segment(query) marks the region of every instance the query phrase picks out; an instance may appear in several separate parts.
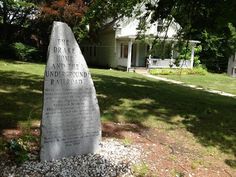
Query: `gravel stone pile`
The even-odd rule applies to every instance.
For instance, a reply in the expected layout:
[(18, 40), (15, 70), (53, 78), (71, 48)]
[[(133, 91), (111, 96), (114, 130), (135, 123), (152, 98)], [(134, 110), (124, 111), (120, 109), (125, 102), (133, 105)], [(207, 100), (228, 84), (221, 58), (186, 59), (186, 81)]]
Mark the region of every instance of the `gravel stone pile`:
[(28, 161), (18, 167), (16, 166), (7, 166), (6, 163), (2, 162), (1, 167), (0, 176), (7, 177), (21, 177), (25, 176), (34, 177), (39, 177), (43, 176), (48, 177), (58, 176), (67, 177), (71, 176), (92, 177), (101, 177), (124, 176), (132, 176), (132, 170), (131, 172), (132, 165), (140, 163), (141, 153), (141, 149), (137, 146), (133, 145), (127, 146), (115, 140), (111, 139), (108, 139), (101, 142), (101, 149), (99, 153), (95, 154), (81, 155), (75, 156), (68, 158), (64, 158), (60, 160), (40, 162), (35, 160)]

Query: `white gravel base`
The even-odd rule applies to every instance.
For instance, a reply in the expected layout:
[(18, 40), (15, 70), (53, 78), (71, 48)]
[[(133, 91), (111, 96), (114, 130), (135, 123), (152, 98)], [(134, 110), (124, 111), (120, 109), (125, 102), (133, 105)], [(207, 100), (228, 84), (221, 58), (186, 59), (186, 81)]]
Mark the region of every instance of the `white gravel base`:
[(68, 158), (64, 158), (60, 160), (44, 162), (34, 161), (28, 161), (18, 167), (16, 166), (7, 166), (2, 162), (1, 167), (3, 167), (0, 172), (0, 176), (7, 177), (42, 177), (40, 176), (51, 177), (57, 176), (63, 177), (67, 177), (71, 176), (75, 177), (79, 176), (84, 177), (104, 177), (127, 176), (132, 176), (132, 172), (131, 169), (133, 164), (140, 163), (141, 152), (140, 148), (134, 145), (126, 146), (120, 142), (112, 139), (108, 139), (101, 142), (101, 149), (99, 153), (95, 154), (81, 155), (75, 156)]

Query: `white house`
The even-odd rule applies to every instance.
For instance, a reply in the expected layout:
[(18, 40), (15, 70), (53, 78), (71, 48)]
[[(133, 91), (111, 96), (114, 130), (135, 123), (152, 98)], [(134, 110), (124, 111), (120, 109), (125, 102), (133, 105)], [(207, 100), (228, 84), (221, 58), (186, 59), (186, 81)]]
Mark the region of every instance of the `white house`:
[[(172, 22), (167, 32), (167, 33), (157, 31), (164, 24), (159, 22), (147, 25), (147, 29), (145, 32), (145, 40), (137, 40), (138, 32), (139, 21), (136, 17), (126, 18), (126, 17), (116, 22), (109, 26), (100, 33), (99, 38), (99, 42), (92, 45), (88, 43), (83, 43), (81, 46), (82, 51), (86, 60), (88, 64), (93, 65), (98, 65), (107, 67), (118, 68), (125, 68), (128, 72), (131, 68), (140, 67), (158, 68), (178, 67), (174, 65), (174, 63), (176, 54), (173, 50), (169, 52), (170, 54), (164, 59), (157, 55), (152, 57), (149, 52), (152, 47), (152, 43), (156, 36), (158, 36), (162, 38), (167, 37), (167, 41), (176, 41), (175, 37), (178, 29), (180, 28), (178, 24)], [(200, 43), (197, 41), (189, 41), (192, 51), (190, 60), (180, 61), (180, 66), (184, 68), (193, 68), (194, 51), (194, 47), (196, 43)], [(158, 50), (158, 48), (153, 51)]]
[(236, 52), (235, 55), (231, 56), (228, 61), (228, 65), (227, 74), (233, 77), (236, 77)]

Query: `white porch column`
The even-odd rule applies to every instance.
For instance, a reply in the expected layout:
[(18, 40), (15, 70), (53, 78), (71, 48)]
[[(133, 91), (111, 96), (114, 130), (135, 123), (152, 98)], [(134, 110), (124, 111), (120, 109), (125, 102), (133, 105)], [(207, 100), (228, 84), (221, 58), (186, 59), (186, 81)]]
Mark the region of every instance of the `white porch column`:
[(194, 60), (194, 46), (192, 46), (191, 53), (191, 70), (193, 68)]
[(170, 65), (173, 65), (174, 62), (173, 61), (174, 57), (173, 59), (174, 55), (174, 43), (172, 43), (171, 46), (171, 54), (170, 61)]
[(131, 63), (132, 51), (132, 40), (130, 40), (128, 44), (128, 52), (127, 65), (127, 70), (128, 72), (131, 67)]
[(139, 47), (140, 45), (138, 41), (136, 48), (137, 46), (136, 51), (136, 66), (139, 66), (139, 55), (140, 55), (139, 51)]
[[(152, 49), (152, 43), (150, 43), (149, 46), (149, 53)], [(150, 53), (149, 55), (149, 59), (153, 58), (152, 57)]]

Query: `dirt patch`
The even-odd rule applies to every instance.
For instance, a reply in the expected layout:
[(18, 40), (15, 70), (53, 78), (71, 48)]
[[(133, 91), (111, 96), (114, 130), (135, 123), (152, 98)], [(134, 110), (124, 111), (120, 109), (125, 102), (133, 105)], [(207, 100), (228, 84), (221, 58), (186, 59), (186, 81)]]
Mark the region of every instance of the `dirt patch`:
[[(172, 132), (171, 130), (162, 130), (153, 128), (149, 129), (133, 124), (109, 123), (103, 123), (102, 130), (103, 138), (107, 138), (114, 137), (118, 139), (124, 143), (131, 144), (136, 144), (142, 147), (143, 151), (142, 158), (144, 163), (148, 166), (149, 172), (146, 176), (160, 176), (171, 177), (175, 176), (202, 177), (208, 176), (209, 177), (231, 177), (236, 176), (236, 170), (230, 167), (224, 162), (226, 160), (212, 154), (203, 153), (201, 149), (203, 148), (199, 143), (190, 141), (188, 135), (186, 135), (186, 131), (182, 131), (180, 130)], [(18, 129), (9, 129), (4, 131), (1, 137), (5, 140), (8, 140), (22, 136), (22, 130)], [(38, 156), (39, 150), (39, 142), (35, 142), (30, 144), (31, 148), (31, 152), (34, 156)], [(34, 126), (31, 130), (31, 134), (39, 139), (40, 131), (38, 126)], [(5, 160), (6, 156), (4, 158), (0, 158), (0, 161)]]
[(188, 142), (188, 137), (185, 136), (181, 130), (173, 137), (173, 134), (169, 133), (165, 131), (152, 128), (153, 129), (143, 129), (135, 125), (129, 124), (121, 124), (107, 123), (103, 125), (103, 130), (104, 136), (110, 136), (125, 139), (129, 139), (133, 143), (137, 144), (142, 147), (143, 151), (143, 160), (148, 166), (149, 170), (149, 174), (146, 176), (163, 176), (167, 177), (180, 176), (186, 176), (191, 177), (195, 176), (200, 177), (206, 177), (204, 176), (213, 177), (219, 176), (222, 177), (227, 177), (236, 176), (236, 171), (225, 164), (223, 160), (218, 158), (211, 154), (203, 154), (201, 150), (202, 147), (198, 143)]

